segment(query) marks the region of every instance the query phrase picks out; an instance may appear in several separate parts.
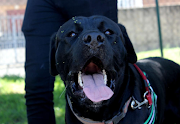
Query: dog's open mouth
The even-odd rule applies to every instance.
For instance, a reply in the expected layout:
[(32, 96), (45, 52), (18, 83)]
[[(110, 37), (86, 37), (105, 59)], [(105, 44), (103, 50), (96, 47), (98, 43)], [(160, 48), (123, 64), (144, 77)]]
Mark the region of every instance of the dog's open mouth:
[(104, 70), (103, 67), (103, 63), (98, 58), (94, 57), (93, 57), (86, 63), (82, 70), (78, 72), (75, 77), (76, 77), (75, 81), (72, 85), (72, 91), (74, 95), (81, 95), (81, 97), (86, 97), (92, 101), (93, 103), (97, 103), (102, 101), (110, 99), (112, 97), (114, 93), (113, 91), (115, 87), (114, 80), (112, 74), (109, 73), (111, 72), (106, 72), (105, 68)]

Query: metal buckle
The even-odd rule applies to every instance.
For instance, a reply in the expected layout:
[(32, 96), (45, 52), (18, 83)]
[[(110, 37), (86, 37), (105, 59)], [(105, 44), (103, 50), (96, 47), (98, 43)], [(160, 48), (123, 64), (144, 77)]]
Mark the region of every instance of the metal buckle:
[(139, 109), (141, 109), (141, 106), (144, 105), (148, 106), (149, 109), (148, 102), (148, 100), (146, 98), (146, 93), (147, 95), (148, 91), (146, 91), (143, 96), (144, 98), (145, 99), (141, 102), (139, 102), (133, 97), (132, 96), (133, 99), (131, 103), (131, 108), (134, 110), (138, 108)]

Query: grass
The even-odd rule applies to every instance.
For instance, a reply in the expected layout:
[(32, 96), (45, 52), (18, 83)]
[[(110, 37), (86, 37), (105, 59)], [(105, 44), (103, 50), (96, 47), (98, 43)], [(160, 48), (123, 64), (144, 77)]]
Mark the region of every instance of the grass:
[(0, 79), (0, 124), (25, 124), (27, 123), (26, 116), (26, 112), (24, 94), (25, 93), (24, 88), (24, 79), (16, 76), (6, 76)]
[(65, 124), (64, 120), (65, 116), (65, 102), (66, 104), (65, 99), (65, 95), (64, 88), (65, 90), (64, 84), (58, 75), (56, 78), (54, 90), (54, 107), (56, 119), (56, 123), (59, 124)]
[[(16, 76), (5, 76), (2, 78), (0, 78), (0, 124), (27, 124), (26, 113), (25, 101), (24, 96), (25, 93), (24, 88), (24, 78), (23, 78)], [(65, 106), (65, 99), (63, 91), (64, 91), (64, 85), (62, 81), (61, 81), (59, 77), (56, 77), (55, 85), (54, 90), (54, 108), (56, 116), (56, 120), (57, 124), (64, 124)], [(172, 60), (180, 64), (180, 48), (173, 48), (169, 49), (164, 49), (164, 57)], [(136, 55), (138, 55), (138, 59), (155, 56), (160, 56), (160, 51), (158, 50), (152, 50), (154, 51), (141, 52)]]
[[(178, 47), (174, 48), (166, 48), (163, 50), (164, 56), (164, 58), (169, 59), (179, 64), (180, 64), (180, 48)], [(138, 60), (141, 59), (149, 57), (160, 57), (161, 56), (160, 51), (161, 50), (150, 50), (152, 51), (141, 52), (137, 53), (138, 59)]]
[[(25, 84), (24, 82), (24, 78), (19, 77), (14, 75), (8, 76), (7, 75), (2, 78), (0, 78), (0, 124), (27, 124), (26, 111), (24, 94), (25, 94), (24, 88)], [(60, 77), (56, 77), (56, 79), (54, 89), (54, 108), (56, 115), (56, 120), (57, 124), (64, 124), (65, 112), (65, 95), (63, 92), (64, 88), (64, 84), (60, 79)], [(60, 96), (61, 94), (61, 98)]]

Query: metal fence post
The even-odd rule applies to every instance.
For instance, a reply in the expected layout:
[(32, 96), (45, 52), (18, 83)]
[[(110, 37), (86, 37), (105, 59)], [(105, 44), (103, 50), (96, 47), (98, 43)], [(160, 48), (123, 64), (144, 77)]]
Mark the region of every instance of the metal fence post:
[(12, 17), (12, 34), (14, 46), (15, 58), (15, 62), (17, 63), (18, 62), (17, 57), (17, 33), (16, 29), (17, 31), (16, 26), (16, 18), (14, 17)]
[(156, 6), (157, 20), (158, 25), (159, 39), (160, 49), (161, 53), (161, 57), (163, 57), (163, 47), (162, 38), (161, 27), (160, 18), (159, 7), (158, 0), (154, 0), (156, 1)]

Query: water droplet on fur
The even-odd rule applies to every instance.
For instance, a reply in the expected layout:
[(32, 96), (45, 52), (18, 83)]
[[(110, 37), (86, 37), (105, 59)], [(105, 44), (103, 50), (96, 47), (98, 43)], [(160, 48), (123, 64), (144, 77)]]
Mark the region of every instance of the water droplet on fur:
[(72, 20), (75, 20), (75, 17), (72, 17)]

